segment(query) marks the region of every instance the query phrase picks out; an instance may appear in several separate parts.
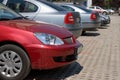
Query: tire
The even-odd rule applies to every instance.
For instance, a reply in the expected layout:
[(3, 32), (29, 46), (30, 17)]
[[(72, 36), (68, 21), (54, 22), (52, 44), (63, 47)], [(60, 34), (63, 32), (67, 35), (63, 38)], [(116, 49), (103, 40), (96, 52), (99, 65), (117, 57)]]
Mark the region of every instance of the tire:
[(109, 16), (108, 15), (109, 19), (107, 24), (110, 24), (111, 20)]
[(31, 69), (30, 65), (30, 61), (25, 51), (21, 48), (15, 45), (9, 44), (5, 45), (4, 45), (0, 47), (0, 80), (23, 80), (29, 73)]
[(102, 14), (104, 15), (108, 15), (108, 13), (104, 11)]
[(84, 35), (86, 32), (87, 31), (82, 31), (82, 35)]
[(80, 37), (82, 35), (83, 29), (81, 29), (80, 32)]

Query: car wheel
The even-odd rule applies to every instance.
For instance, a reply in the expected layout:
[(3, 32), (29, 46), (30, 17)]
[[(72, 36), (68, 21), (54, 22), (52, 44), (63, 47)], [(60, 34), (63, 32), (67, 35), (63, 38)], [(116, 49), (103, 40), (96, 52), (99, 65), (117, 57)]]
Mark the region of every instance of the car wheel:
[(105, 15), (109, 14), (108, 13), (104, 11), (102, 14)]
[(86, 32), (87, 31), (82, 31), (82, 35), (84, 35)]
[(23, 80), (29, 73), (31, 68), (30, 65), (30, 61), (25, 51), (21, 48), (15, 45), (7, 44), (8, 45), (4, 45), (0, 47), (0, 80)]
[(108, 17), (108, 24), (110, 24), (111, 20), (109, 16)]
[(80, 32), (80, 37), (82, 35), (83, 29), (81, 29)]

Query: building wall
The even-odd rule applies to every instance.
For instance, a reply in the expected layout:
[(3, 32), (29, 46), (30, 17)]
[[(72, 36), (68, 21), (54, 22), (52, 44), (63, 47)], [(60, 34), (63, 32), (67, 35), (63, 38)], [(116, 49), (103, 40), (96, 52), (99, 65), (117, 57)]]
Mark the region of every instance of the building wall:
[(87, 7), (93, 6), (92, 5), (92, 0), (87, 0)]

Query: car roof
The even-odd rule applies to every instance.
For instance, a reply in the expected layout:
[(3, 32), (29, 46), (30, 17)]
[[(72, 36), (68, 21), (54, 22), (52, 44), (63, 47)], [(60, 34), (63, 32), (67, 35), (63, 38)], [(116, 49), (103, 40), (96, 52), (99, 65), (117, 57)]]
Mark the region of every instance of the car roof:
[(52, 3), (45, 0), (35, 0), (38, 1), (46, 5), (48, 5), (48, 6), (53, 8), (59, 11), (67, 11), (67, 10), (57, 5)]

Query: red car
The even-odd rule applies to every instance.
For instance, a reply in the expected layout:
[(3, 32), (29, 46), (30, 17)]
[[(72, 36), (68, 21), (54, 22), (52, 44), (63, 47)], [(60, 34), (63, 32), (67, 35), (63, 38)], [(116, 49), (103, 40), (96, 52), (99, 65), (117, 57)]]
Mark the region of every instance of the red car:
[(42, 23), (37, 23), (33, 21), (27, 20), (20, 15), (14, 12), (8, 8), (1, 4), (0, 5), (0, 80), (21, 80), (25, 78), (29, 73), (31, 68), (34, 69), (50, 69), (60, 67), (71, 63), (75, 61), (77, 58), (78, 53), (80, 52), (83, 46), (82, 45), (82, 44), (75, 40), (75, 39), (72, 33), (71, 34), (68, 30), (61, 28), (58, 27), (58, 26)]

